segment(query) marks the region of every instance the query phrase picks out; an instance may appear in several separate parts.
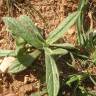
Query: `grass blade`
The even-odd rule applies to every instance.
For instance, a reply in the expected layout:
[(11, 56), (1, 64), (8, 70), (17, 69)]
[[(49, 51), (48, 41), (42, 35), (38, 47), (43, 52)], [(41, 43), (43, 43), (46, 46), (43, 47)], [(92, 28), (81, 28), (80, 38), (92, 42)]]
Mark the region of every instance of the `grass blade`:
[(62, 44), (52, 44), (51, 46), (59, 48), (70, 49), (75, 49), (75, 46), (72, 44), (68, 43), (64, 43)]

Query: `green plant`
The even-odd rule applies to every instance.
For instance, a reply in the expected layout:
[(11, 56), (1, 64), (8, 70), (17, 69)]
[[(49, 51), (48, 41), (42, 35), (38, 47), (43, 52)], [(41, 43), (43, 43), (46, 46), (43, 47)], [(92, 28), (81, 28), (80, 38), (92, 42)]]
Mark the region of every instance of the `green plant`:
[(84, 30), (84, 17), (86, 9), (86, 6), (88, 2), (88, 0), (80, 0), (79, 6), (78, 7), (78, 11), (80, 11), (80, 14), (77, 20), (77, 39), (78, 45), (84, 46), (83, 45), (85, 44), (86, 38)]
[[(96, 35), (93, 28), (93, 19), (92, 14), (90, 9), (89, 11), (89, 0), (80, 0), (79, 7), (78, 5), (78, 10), (80, 13), (77, 19), (76, 25), (77, 27), (77, 45), (80, 49), (80, 52), (83, 52), (87, 56), (89, 57), (85, 59), (87, 60), (84, 60), (84, 62), (81, 61), (80, 60), (81, 64), (82, 67), (85, 61), (86, 62), (88, 61), (88, 63), (87, 67), (84, 67), (87, 71), (83, 73), (81, 70), (79, 74), (78, 73), (74, 75), (75, 74), (73, 74), (69, 76), (68, 77), (65, 83), (70, 87), (73, 88), (73, 92), (72, 96), (96, 96), (96, 92), (90, 92), (84, 85), (84, 81), (87, 82), (86, 79), (87, 79), (95, 85), (96, 85), (96, 74), (93, 74), (89, 72), (88, 71), (90, 67), (95, 67), (96, 65), (96, 42), (95, 44), (96, 39)], [(85, 26), (87, 25), (85, 21), (85, 20), (87, 16), (89, 17), (90, 21), (90, 22), (89, 26)], [(90, 60), (90, 62), (89, 62), (88, 60)], [(74, 84), (74, 89), (73, 87)]]
[[(35, 60), (37, 60), (39, 56), (43, 54), (45, 62), (46, 68), (46, 79), (48, 96), (57, 96), (60, 88), (59, 76), (59, 72), (56, 64), (57, 62), (55, 61), (59, 58), (56, 56), (61, 56), (69, 54), (74, 62), (75, 64), (75, 56), (80, 57), (81, 60), (84, 59), (84, 62), (87, 62), (90, 58), (91, 62), (88, 67), (92, 64), (93, 66), (96, 62), (96, 55), (95, 44), (96, 38), (95, 40), (96, 34), (95, 36), (92, 32), (91, 34), (92, 28), (93, 27), (91, 27), (86, 30), (85, 29), (84, 22), (84, 18), (86, 11), (87, 6), (88, 4), (88, 0), (80, 0), (80, 4), (78, 10), (75, 12), (74, 12), (67, 17), (66, 20), (62, 21), (57, 28), (50, 32), (47, 38), (43, 37), (42, 32), (42, 30), (37, 27), (31, 19), (27, 16), (21, 16), (17, 19), (16, 19), (9, 17), (4, 17), (3, 19), (6, 25), (8, 30), (16, 41), (16, 49), (14, 50), (0, 50), (0, 55), (1, 57), (8, 56), (12, 56), (16, 58), (17, 59), (13, 62), (12, 63), (8, 70), (9, 73), (13, 73), (14, 74), (20, 72), (24, 70), (33, 64)], [(85, 88), (82, 84), (82, 83), (86, 78), (90, 78), (91, 81), (95, 84), (96, 84), (93, 74), (91, 74), (87, 72), (82, 72), (79, 74), (73, 74), (69, 76), (65, 84), (71, 87), (74, 82), (76, 83), (73, 96), (92, 96), (94, 95), (89, 95), (92, 93), (87, 92)], [(57, 42), (63, 35), (75, 22), (77, 25), (77, 37), (78, 45), (77, 45), (79, 48), (74, 47), (72, 44), (66, 43), (62, 43), (58, 44)], [(41, 93), (43, 92), (38, 93), (38, 91), (35, 95), (37, 96), (44, 93)], [(81, 50), (79, 49), (80, 47), (83, 51), (83, 56)], [(74, 68), (73, 65), (69, 64), (67, 65), (71, 65), (72, 68)], [(79, 95), (78, 95), (78, 91), (81, 94)], [(83, 62), (81, 61), (82, 64), (83, 66)], [(34, 95), (33, 93), (32, 96)]]
[[(78, 11), (80, 11), (80, 14), (77, 20), (76, 26), (77, 24), (77, 43), (78, 41), (77, 47), (78, 45), (81, 49), (82, 51), (83, 49), (83, 53), (87, 53), (88, 58), (91, 60), (91, 63), (92, 61), (94, 66), (96, 63), (95, 59), (96, 61), (96, 42), (95, 44), (96, 40), (96, 36), (93, 26), (93, 17), (92, 10), (90, 8), (90, 4), (89, 6), (90, 2), (91, 2), (91, 3), (95, 1), (83, 0), (81, 0), (79, 4)], [(86, 20), (89, 20), (90, 22), (88, 25), (86, 22)], [(89, 18), (90, 19), (87, 18), (88, 16)]]
[[(66, 81), (65, 80), (66, 85), (69, 85), (67, 86), (72, 87), (73, 91), (72, 96), (96, 96), (96, 94), (94, 91), (93, 93), (87, 89), (85, 85), (84, 86), (84, 82), (87, 78), (88, 79), (89, 76), (91, 76), (87, 73), (80, 73), (82, 74), (77, 74), (69, 75)], [(91, 81), (92, 81), (92, 80), (91, 79)]]
[[(81, 0), (78, 8), (78, 11), (80, 11), (80, 14), (77, 20), (77, 25), (76, 23), (77, 27), (77, 39), (78, 45), (84, 48), (89, 52), (90, 50), (92, 53), (92, 49), (93, 51), (96, 44), (95, 43), (96, 37), (95, 39), (96, 35), (94, 32), (93, 27), (93, 22), (92, 13), (90, 9), (89, 11), (89, 4), (88, 6), (89, 2), (88, 0)], [(88, 24), (86, 24), (86, 20), (85, 22), (87, 15), (89, 17), (90, 23), (88, 27)]]
[(16, 50), (1, 50), (0, 52), (0, 56), (14, 56), (16, 59), (9, 68), (9, 73), (16, 73), (26, 69), (28, 66), (32, 66), (31, 65), (34, 61), (40, 54), (44, 54), (45, 55), (46, 73), (46, 78), (47, 88), (49, 96), (57, 96), (59, 89), (59, 74), (54, 57), (58, 55), (65, 55), (69, 53), (71, 51), (67, 51), (70, 49), (74, 49), (74, 46), (70, 44), (65, 43), (61, 44), (57, 44), (53, 42), (55, 42), (61, 38), (64, 33), (65, 32), (75, 23), (79, 15), (79, 12), (75, 12), (71, 14), (59, 25), (59, 26), (48, 35), (48, 38), (44, 39), (42, 35), (41, 30), (40, 30), (35, 26), (33, 22), (29, 17), (25, 16), (20, 16), (17, 21), (16, 19), (9, 17), (4, 17), (3, 19), (7, 27), (8, 31), (12, 34), (16, 41)]

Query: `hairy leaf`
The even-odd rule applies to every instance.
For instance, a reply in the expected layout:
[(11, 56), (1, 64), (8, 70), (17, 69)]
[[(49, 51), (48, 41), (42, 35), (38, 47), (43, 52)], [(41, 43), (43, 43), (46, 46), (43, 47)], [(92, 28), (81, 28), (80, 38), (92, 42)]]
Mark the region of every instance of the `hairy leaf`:
[(45, 49), (47, 52), (47, 54), (52, 55), (64, 55), (68, 54), (68, 51), (65, 49), (61, 48), (57, 48), (53, 50), (49, 49), (50, 48), (45, 48)]
[(59, 87), (59, 75), (55, 61), (52, 56), (49, 55), (49, 53), (45, 52), (45, 56), (46, 70), (46, 77), (47, 87), (48, 93), (49, 95), (47, 96), (57, 96), (58, 95)]
[(15, 55), (15, 50), (0, 50), (0, 57), (9, 56), (15, 56), (16, 54)]
[(75, 12), (69, 15), (65, 20), (60, 23), (58, 27), (51, 32), (50, 33), (46, 41), (48, 44), (52, 44), (53, 43), (59, 39), (63, 36), (64, 32), (67, 32), (70, 27), (75, 23), (79, 15), (79, 11), (77, 12)]
[(33, 52), (28, 55), (28, 54), (21, 56), (21, 55), (17, 57), (17, 59), (13, 62), (12, 63), (10, 67), (9, 68), (9, 73), (17, 73), (22, 71), (26, 69), (27, 69), (27, 67), (31, 66), (31, 65), (34, 61), (40, 54), (40, 51), (37, 50)]
[(54, 50), (53, 50), (52, 54), (55, 55), (55, 54), (58, 55), (60, 54), (61, 56), (61, 54), (64, 55), (68, 54), (68, 51), (66, 49), (58, 48)]
[(35, 35), (38, 40), (38, 42), (39, 42), (43, 41), (44, 43), (44, 40), (41, 34), (39, 33), (41, 33), (35, 25), (33, 21), (27, 16), (23, 15), (22, 14), (19, 18), (20, 23), (25, 27), (27, 28), (30, 33), (30, 30), (32, 34)]
[(58, 48), (71, 49), (75, 49), (75, 46), (72, 44), (68, 43), (65, 43), (61, 44), (53, 44), (50, 46), (58, 47)]
[(4, 17), (3, 19), (5, 23), (8, 27), (9, 31), (10, 32), (14, 35), (18, 37), (19, 36), (22, 38), (28, 43), (37, 48), (39, 48), (43, 47), (43, 41), (42, 43), (40, 39), (40, 43), (39, 40), (37, 39), (39, 39), (37, 35), (38, 34), (33, 34), (34, 32), (32, 34), (31, 30), (31, 26), (30, 28), (30, 32), (29, 29), (20, 23), (21, 22), (14, 19), (15, 18), (8, 17)]

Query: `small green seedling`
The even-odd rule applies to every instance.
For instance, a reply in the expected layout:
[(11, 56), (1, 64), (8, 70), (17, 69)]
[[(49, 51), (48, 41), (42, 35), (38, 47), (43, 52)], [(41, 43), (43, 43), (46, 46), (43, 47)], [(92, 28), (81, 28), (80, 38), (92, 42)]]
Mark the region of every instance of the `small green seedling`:
[(45, 55), (46, 73), (46, 78), (47, 88), (49, 96), (56, 96), (58, 95), (59, 87), (59, 74), (54, 57), (54, 56), (61, 55), (65, 55), (69, 53), (68, 49), (74, 49), (74, 46), (70, 44), (66, 43), (61, 44), (57, 44), (56, 41), (60, 39), (63, 35), (76, 21), (79, 15), (79, 12), (75, 12), (71, 14), (65, 19), (67, 20), (62, 21), (61, 24), (48, 35), (48, 38), (44, 39), (42, 35), (41, 30), (38, 29), (33, 22), (28, 16), (20, 16), (17, 21), (16, 19), (9, 17), (5, 17), (3, 18), (4, 22), (6, 25), (8, 30), (13, 36), (16, 41), (16, 50), (0, 50), (0, 56), (4, 57), (5, 56), (12, 56), (16, 58), (16, 59), (9, 68), (9, 72), (12, 73), (17, 73), (24, 70), (30, 66), (31, 66), (35, 59), (36, 60), (40, 54), (44, 54)]

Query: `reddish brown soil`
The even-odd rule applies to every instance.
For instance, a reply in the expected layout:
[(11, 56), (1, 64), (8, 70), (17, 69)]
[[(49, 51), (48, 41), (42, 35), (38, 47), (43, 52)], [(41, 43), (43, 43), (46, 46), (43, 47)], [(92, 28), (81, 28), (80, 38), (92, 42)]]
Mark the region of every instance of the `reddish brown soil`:
[[(21, 1), (20, 0), (16, 0), (19, 1), (18, 3), (14, 3), (14, 5), (12, 7), (11, 11), (14, 14), (10, 13), (9, 14), (10, 15), (14, 17), (17, 17), (21, 15), (21, 14), (25, 14), (31, 17), (37, 25), (39, 27), (43, 29), (46, 36), (47, 38), (47, 34), (58, 26), (59, 23), (71, 12), (75, 11), (77, 8), (78, 0), (26, 0), (23, 2), (19, 2)], [(38, 78), (40, 74), (40, 72), (34, 71), (29, 69), (24, 71), (23, 72), (16, 75), (3, 74), (0, 79), (0, 96), (29, 96), (30, 93), (40, 90), (40, 83)], [(8, 10), (7, 9), (6, 4), (2, 1), (4, 0), (0, 0), (0, 49), (13, 49), (15, 48), (15, 44), (13, 39), (9, 33), (7, 32), (2, 20), (2, 17), (7, 16), (8, 16)], [(64, 39), (67, 39), (68, 42), (74, 43), (75, 42), (74, 25), (71, 30), (72, 33), (67, 33), (67, 37)], [(40, 13), (42, 16), (41, 18), (37, 15)], [(14, 93), (16, 95), (11, 95)], [(34, 11), (34, 8), (37, 9)], [(36, 10), (38, 11), (39, 13), (37, 13)], [(26, 78), (28, 79), (26, 82)]]

